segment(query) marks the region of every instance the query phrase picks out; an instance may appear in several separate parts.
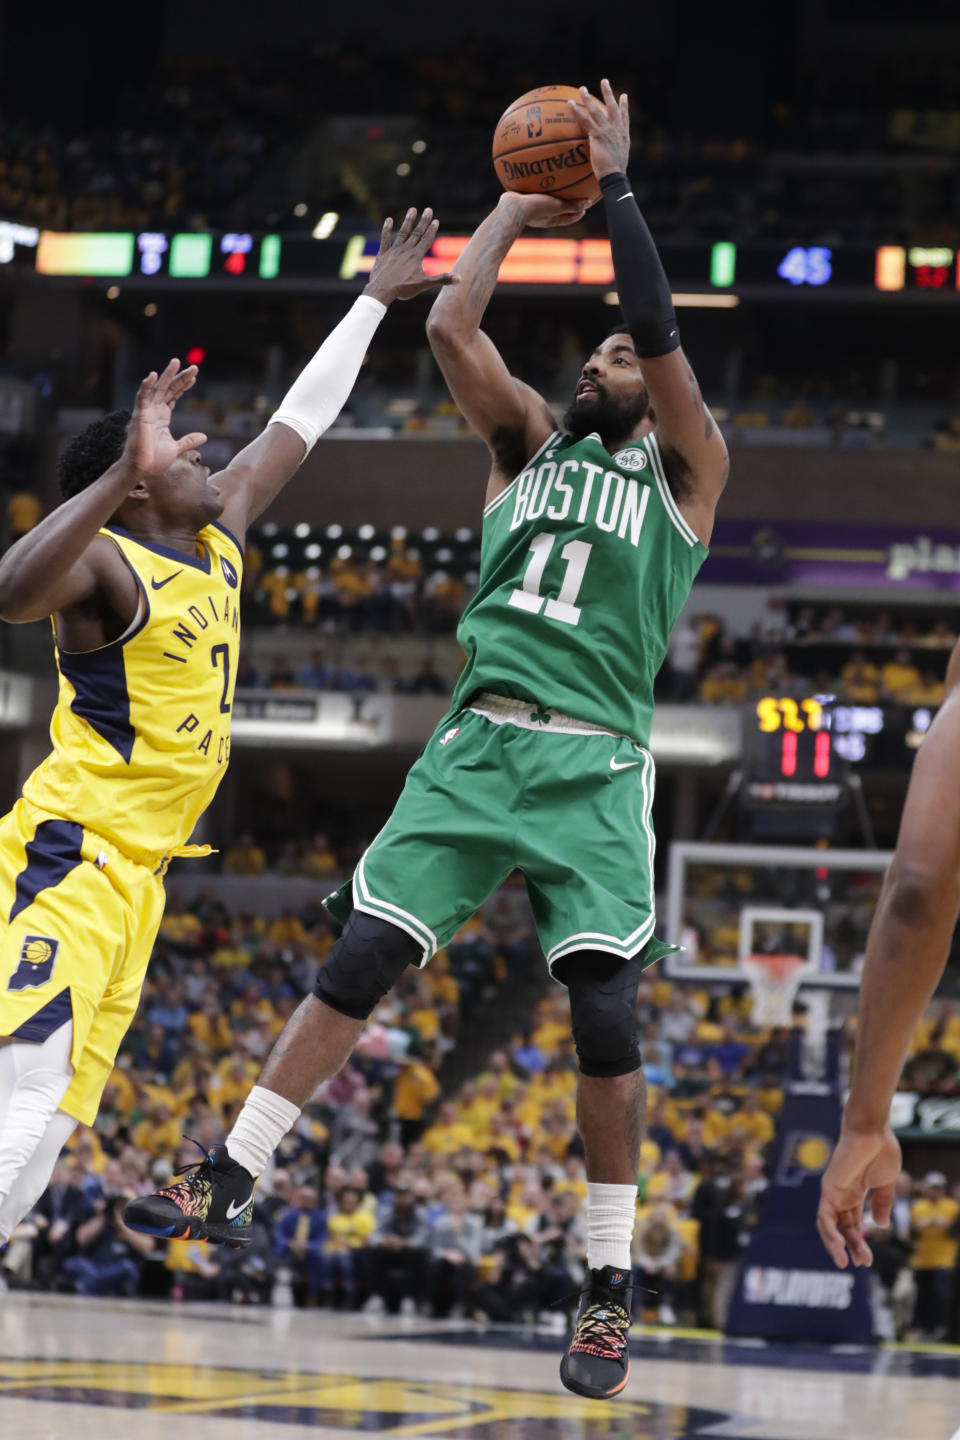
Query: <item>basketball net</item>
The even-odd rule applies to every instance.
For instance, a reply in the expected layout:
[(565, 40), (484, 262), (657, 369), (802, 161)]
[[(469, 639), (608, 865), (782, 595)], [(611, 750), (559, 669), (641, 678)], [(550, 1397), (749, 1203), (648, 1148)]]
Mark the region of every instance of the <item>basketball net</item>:
[(787, 954), (756, 953), (743, 959), (741, 964), (749, 979), (753, 1001), (751, 1017), (756, 1025), (791, 1027), (793, 1005), (802, 980), (813, 968), (805, 957)]

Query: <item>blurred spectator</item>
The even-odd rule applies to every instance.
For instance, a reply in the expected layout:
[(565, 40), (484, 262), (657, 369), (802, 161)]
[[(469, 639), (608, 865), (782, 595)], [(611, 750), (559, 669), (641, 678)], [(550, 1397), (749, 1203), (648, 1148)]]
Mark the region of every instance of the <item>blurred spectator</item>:
[(262, 849), (256, 845), (251, 834), (243, 833), (227, 851), (223, 861), (223, 869), (225, 873), (239, 875), (261, 875), (266, 869), (266, 857)]
[(155, 1247), (152, 1237), (129, 1230), (123, 1223), (122, 1215), (124, 1206), (130, 1195), (108, 1195), (98, 1198), (93, 1205), (93, 1213), (78, 1225), (76, 1231), (77, 1252), (63, 1261), (61, 1273), (80, 1295), (133, 1295), (137, 1291), (143, 1259)]
[(958, 1243), (956, 1233), (960, 1204), (947, 1194), (947, 1179), (941, 1172), (930, 1172), (925, 1177), (922, 1196), (914, 1201), (912, 1209), (914, 1244), (912, 1264), (917, 1290), (916, 1313), (916, 1329), (919, 1337), (930, 1340), (941, 1340), (946, 1337), (951, 1318), (955, 1267), (957, 1260)]

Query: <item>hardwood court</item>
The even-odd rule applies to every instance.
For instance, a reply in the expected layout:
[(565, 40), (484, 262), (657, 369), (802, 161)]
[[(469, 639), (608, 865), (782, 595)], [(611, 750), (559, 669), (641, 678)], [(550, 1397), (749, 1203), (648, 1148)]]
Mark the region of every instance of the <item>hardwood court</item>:
[(4, 1295), (0, 1312), (0, 1433), (11, 1440), (153, 1439), (185, 1432), (194, 1440), (329, 1440), (361, 1434), (459, 1440), (587, 1440), (605, 1436), (634, 1440), (691, 1440), (698, 1436), (745, 1440), (948, 1440), (960, 1423), (960, 1350), (951, 1346), (862, 1348), (770, 1347), (758, 1342), (729, 1343), (706, 1333), (636, 1329), (627, 1398), (606, 1404), (581, 1400), (564, 1392), (556, 1376), (560, 1339), (528, 1330), (480, 1329), (469, 1322), (437, 1322), (209, 1306), (186, 1307), (41, 1296)]

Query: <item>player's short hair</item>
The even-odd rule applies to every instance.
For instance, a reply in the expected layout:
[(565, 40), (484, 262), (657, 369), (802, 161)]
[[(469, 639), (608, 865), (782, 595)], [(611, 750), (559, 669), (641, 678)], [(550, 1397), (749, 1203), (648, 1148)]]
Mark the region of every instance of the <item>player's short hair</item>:
[(620, 316), (615, 324), (614, 323), (603, 339), (608, 339), (615, 335), (622, 334), (631, 334), (628, 326)]
[(116, 410), (90, 424), (70, 441), (63, 451), (58, 464), (58, 477), (61, 496), (66, 500), (83, 491), (119, 460), (122, 453), (131, 416), (130, 411)]

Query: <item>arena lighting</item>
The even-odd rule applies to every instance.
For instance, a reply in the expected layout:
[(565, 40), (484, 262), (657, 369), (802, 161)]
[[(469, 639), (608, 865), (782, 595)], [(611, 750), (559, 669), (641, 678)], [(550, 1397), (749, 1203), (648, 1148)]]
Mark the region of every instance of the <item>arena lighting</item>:
[(152, 318), (158, 313), (158, 307), (156, 303), (150, 301), (144, 308), (143, 312), (145, 317)]
[(419, 139), (414, 141), (411, 147), (412, 152), (416, 154), (421, 154), (425, 152), (427, 148), (427, 144), (423, 139)]
[(728, 309), (739, 307), (741, 297), (731, 294), (693, 293), (672, 293), (672, 299), (675, 307)]
[(301, 218), (307, 214), (308, 210), (308, 206), (305, 203), (301, 202), (294, 206), (293, 212), (296, 217)]
[[(736, 308), (740, 303), (740, 297), (732, 294), (723, 294), (684, 292), (676, 292), (671, 295), (675, 307), (698, 308), (714, 308), (723, 309)], [(619, 297), (617, 291), (609, 291), (603, 296), (604, 303), (613, 306), (619, 305)]]
[(281, 237), (275, 234), (264, 235), (261, 245), (259, 268), (260, 278), (269, 279), (275, 278), (279, 272), (281, 251)]
[(319, 558), (322, 552), (321, 545), (313, 543), (305, 547), (305, 557), (312, 560)]
[(468, 542), (472, 539), (473, 533), (471, 529), (464, 527), (456, 529), (455, 537), (457, 541), (463, 543)]
[(208, 233), (187, 232), (174, 235), (171, 242), (169, 261), (169, 274), (176, 278), (205, 278), (210, 272), (212, 245), (212, 236)]
[(10, 263), (14, 256), (14, 247), (18, 244), (33, 248), (37, 246), (40, 232), (37, 228), (0, 220), (0, 264)]
[(339, 547), (336, 553), (338, 558), (343, 559), (349, 559), (352, 555), (353, 551), (350, 545), (345, 544)]
[(133, 233), (67, 233), (40, 231), (37, 248), (36, 271), (42, 274), (93, 276), (98, 275), (123, 277), (130, 274), (133, 265), (135, 237)]
[(902, 246), (883, 246), (877, 248), (875, 262), (875, 287), (882, 291), (898, 291), (904, 289), (906, 268), (906, 252)]
[(343, 534), (342, 526), (336, 523), (326, 526), (326, 535), (332, 539), (337, 539)]
[(711, 284), (717, 287), (727, 287), (734, 283), (736, 268), (737, 246), (731, 242), (716, 242), (711, 249), (710, 276)]
[(407, 529), (403, 526), (394, 526), (390, 533), (391, 539), (402, 540), (406, 538), (407, 534)]
[(312, 238), (319, 240), (327, 239), (334, 231), (339, 221), (339, 213), (332, 211), (327, 211), (322, 214), (316, 223), (312, 231)]
[(396, 166), (396, 174), (400, 177), (405, 177), (409, 175), (411, 171), (411, 165), (405, 161)]
[(370, 551), (370, 559), (376, 562), (381, 562), (386, 558), (387, 552), (385, 548), (381, 546), (374, 546)]
[(365, 524), (359, 527), (358, 533), (359, 539), (366, 541), (372, 539), (375, 534), (375, 527), (371, 524)]
[(106, 289), (106, 299), (113, 300), (119, 297), (120, 293), (120, 287), (113, 285)]
[(289, 548), (286, 544), (280, 543), (273, 546), (271, 550), (271, 555), (276, 558), (283, 558), (287, 556), (289, 552)]
[(311, 527), (307, 522), (301, 522), (294, 528), (294, 533), (297, 538), (305, 538), (310, 535)]
[(422, 533), (422, 539), (430, 544), (439, 538), (439, 530), (435, 527), (430, 526), (423, 529)]

